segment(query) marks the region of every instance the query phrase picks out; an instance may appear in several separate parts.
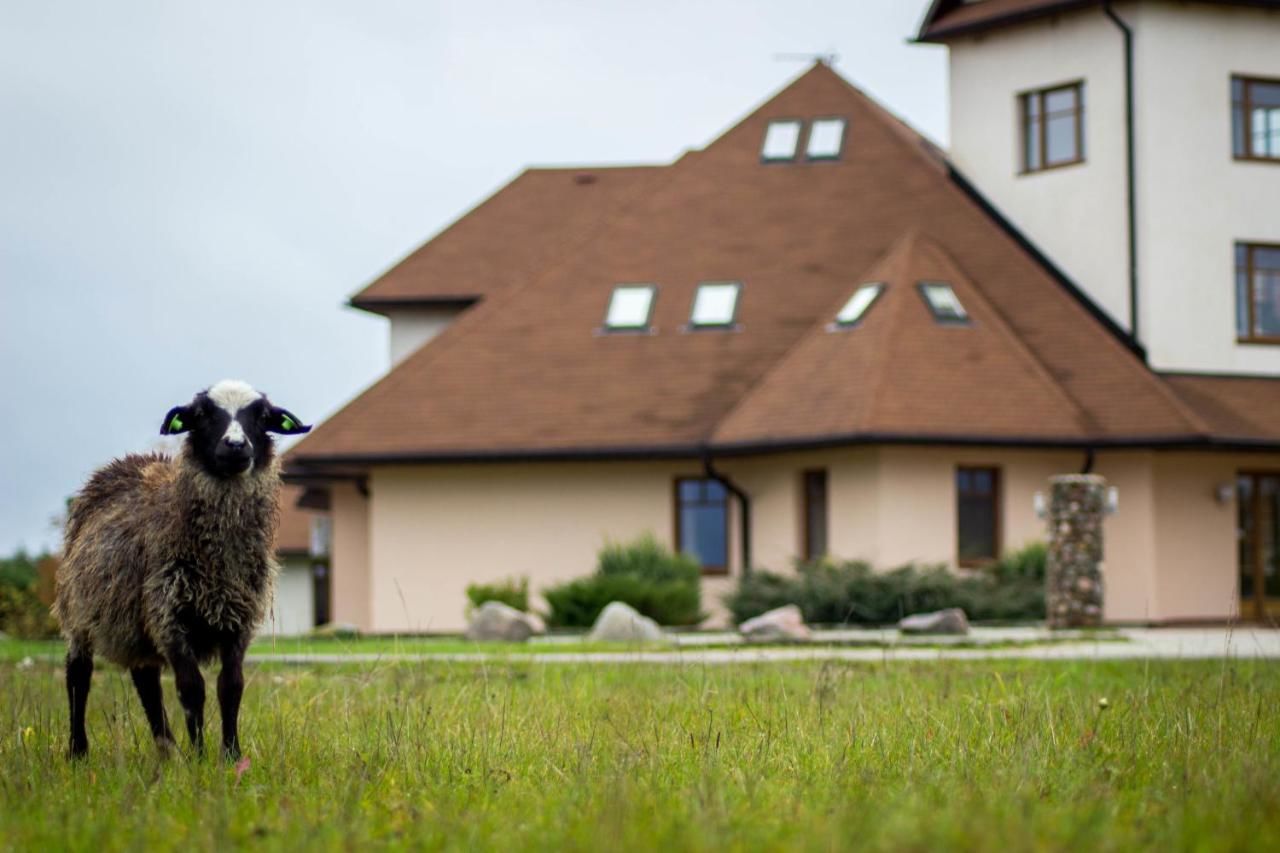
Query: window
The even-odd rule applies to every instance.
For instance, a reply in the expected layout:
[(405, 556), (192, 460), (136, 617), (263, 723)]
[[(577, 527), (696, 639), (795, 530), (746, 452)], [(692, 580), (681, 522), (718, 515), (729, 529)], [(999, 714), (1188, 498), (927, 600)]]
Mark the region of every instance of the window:
[(999, 523), (999, 469), (990, 467), (959, 467), (956, 472), (958, 549), (958, 560), (960, 565), (977, 565), (996, 559), (998, 555)]
[(699, 284), (694, 299), (690, 321), (692, 327), (729, 327), (734, 324), (740, 284), (736, 282), (708, 282)]
[(1084, 158), (1083, 139), (1083, 83), (1075, 83), (1020, 95), (1022, 172), (1032, 172), (1082, 162)]
[(861, 285), (836, 316), (836, 325), (843, 327), (855, 326), (865, 314), (883, 291), (885, 286), (882, 282)]
[(1280, 343), (1280, 246), (1272, 246), (1237, 243), (1235, 249), (1237, 316), (1237, 340), (1247, 342)]
[(951, 285), (944, 282), (920, 282), (917, 287), (937, 322), (945, 324), (968, 324), (968, 314), (956, 295)]
[(841, 153), (846, 124), (845, 118), (821, 118), (813, 121), (810, 125), (806, 148), (806, 159), (811, 160), (823, 160), (838, 159)]
[(613, 291), (608, 308), (605, 323), (606, 329), (617, 331), (640, 331), (648, 329), (656, 287), (645, 284), (619, 285)]
[(676, 539), (679, 550), (697, 560), (706, 574), (728, 574), (728, 514), (726, 489), (720, 482), (709, 479), (683, 479), (676, 480)]
[(1231, 82), (1233, 137), (1233, 154), (1237, 159), (1280, 160), (1280, 81), (1233, 77)]
[(802, 126), (801, 121), (792, 119), (771, 121), (767, 128), (761, 156), (764, 162), (772, 162), (791, 161), (795, 159)]
[(825, 469), (804, 471), (802, 477), (804, 537), (802, 545), (802, 558), (806, 561), (818, 559), (828, 554), (828, 475)]

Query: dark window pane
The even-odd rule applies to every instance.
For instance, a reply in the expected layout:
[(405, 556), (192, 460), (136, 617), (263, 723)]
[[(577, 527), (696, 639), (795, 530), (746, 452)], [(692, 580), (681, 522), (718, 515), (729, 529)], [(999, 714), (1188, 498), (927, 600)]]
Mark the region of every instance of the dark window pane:
[(804, 558), (808, 560), (823, 556), (828, 553), (827, 535), (828, 528), (827, 471), (804, 472), (805, 548)]
[(1042, 120), (1039, 116), (1039, 98), (1035, 95), (1023, 96), (1024, 124), (1023, 157), (1025, 170), (1030, 171), (1041, 168), (1042, 164), (1040, 159), (1042, 124)]
[(1280, 272), (1274, 271), (1255, 270), (1253, 281), (1254, 319), (1254, 333), (1259, 336), (1274, 337), (1280, 336)]
[(1061, 89), (1045, 93), (1045, 112), (1052, 113), (1075, 110), (1077, 104), (1077, 91), (1075, 87)]
[(1253, 248), (1253, 264), (1256, 269), (1260, 269), (1272, 271), (1280, 271), (1280, 248), (1260, 247)]
[(1233, 78), (1231, 82), (1231, 95), (1233, 102), (1240, 102), (1244, 96), (1244, 81), (1238, 78)]
[(958, 556), (962, 562), (995, 558), (997, 554), (996, 534), (998, 527), (996, 483), (997, 475), (994, 469), (958, 469), (957, 474), (958, 539)]
[(1248, 273), (1244, 268), (1238, 268), (1236, 274), (1236, 329), (1238, 337), (1245, 338), (1249, 336), (1249, 302), (1250, 298), (1248, 284)]
[(1233, 156), (1242, 157), (1246, 155), (1246, 140), (1247, 136), (1244, 107), (1237, 102), (1232, 108)]
[(707, 480), (703, 481), (705, 486), (704, 499), (712, 501), (723, 501), (726, 496), (726, 490), (723, 484), (718, 481), (712, 480)]
[(1040, 99), (1038, 94), (1030, 94), (1022, 96), (1025, 111), (1027, 116), (1032, 117), (1038, 116), (1040, 111)]
[(1073, 112), (1063, 115), (1049, 116), (1046, 121), (1046, 140), (1045, 157), (1046, 165), (1053, 165), (1072, 161), (1078, 159), (1079, 155), (1077, 144), (1077, 117)]
[(682, 537), (681, 550), (697, 559), (703, 567), (723, 567), (727, 564), (725, 551), (726, 541), (726, 514), (723, 507), (692, 506), (683, 508), (681, 528)]
[(701, 496), (701, 482), (697, 480), (682, 480), (679, 485), (679, 493), (681, 501), (697, 501)]
[(1253, 596), (1254, 540), (1254, 503), (1253, 480), (1252, 476), (1239, 476), (1237, 482), (1238, 529), (1240, 592), (1242, 599), (1249, 599)]
[(1258, 82), (1250, 83), (1249, 100), (1253, 106), (1272, 107), (1280, 107), (1280, 83)]

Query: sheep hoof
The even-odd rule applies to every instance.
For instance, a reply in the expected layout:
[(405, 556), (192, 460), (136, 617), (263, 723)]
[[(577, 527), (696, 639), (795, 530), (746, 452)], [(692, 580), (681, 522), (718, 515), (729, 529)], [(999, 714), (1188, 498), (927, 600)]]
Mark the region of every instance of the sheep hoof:
[(69, 760), (74, 762), (86, 759), (88, 754), (88, 745), (87, 740), (82, 742), (73, 742), (70, 747), (68, 755)]
[(170, 757), (175, 751), (177, 747), (176, 741), (169, 737), (156, 737), (155, 742), (156, 746), (161, 757), (166, 758)]

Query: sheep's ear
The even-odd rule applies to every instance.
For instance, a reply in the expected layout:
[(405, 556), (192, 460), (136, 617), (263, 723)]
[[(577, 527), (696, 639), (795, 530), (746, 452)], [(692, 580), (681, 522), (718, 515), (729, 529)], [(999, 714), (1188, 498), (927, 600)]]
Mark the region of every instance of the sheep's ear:
[(266, 430), (272, 432), (285, 435), (303, 434), (311, 431), (311, 426), (303, 424), (299, 418), (287, 410), (280, 407), (271, 406), (268, 413)]
[(174, 435), (186, 432), (190, 429), (190, 424), (192, 419), (189, 406), (179, 406), (171, 409), (166, 415), (160, 431), (161, 435)]

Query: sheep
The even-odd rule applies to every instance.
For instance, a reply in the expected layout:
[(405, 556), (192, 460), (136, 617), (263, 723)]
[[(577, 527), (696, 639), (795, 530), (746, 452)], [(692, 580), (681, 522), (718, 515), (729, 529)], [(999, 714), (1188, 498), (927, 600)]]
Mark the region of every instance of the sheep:
[(165, 663), (172, 668), (193, 751), (202, 754), (205, 688), (199, 665), (221, 657), (217, 691), (221, 714), (223, 755), (239, 757), (238, 716), (243, 687), (243, 656), (270, 603), (277, 567), (271, 546), (279, 517), (280, 474), (271, 434), (305, 434), (311, 428), (242, 381), (224, 380), (195, 395), (189, 404), (172, 408), (163, 421), (161, 435), (187, 435), (177, 456), (129, 454), (96, 471), (72, 501), (65, 528), (64, 557), (57, 576), (55, 612), (67, 642), (66, 687), (70, 712), (70, 756), (77, 759), (88, 754), (85, 713), (96, 654), (129, 670), (157, 746), (166, 754), (175, 744), (164, 710), (160, 674)]

